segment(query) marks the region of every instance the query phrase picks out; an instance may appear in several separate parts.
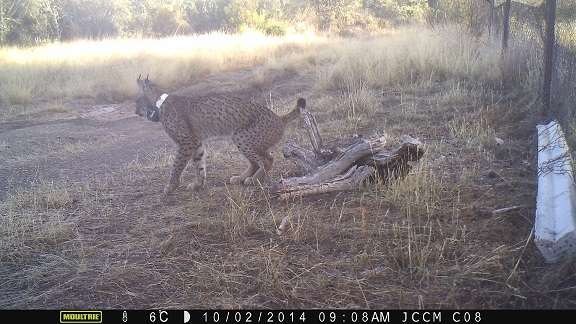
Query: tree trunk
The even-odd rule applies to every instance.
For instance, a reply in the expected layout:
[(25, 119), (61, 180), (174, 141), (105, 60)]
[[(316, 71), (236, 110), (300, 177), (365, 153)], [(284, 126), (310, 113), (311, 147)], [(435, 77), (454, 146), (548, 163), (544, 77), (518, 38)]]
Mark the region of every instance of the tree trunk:
[(507, 51), (509, 39), (509, 33), (511, 4), (511, 0), (507, 0), (504, 4), (503, 25), (502, 46), (502, 53), (504, 53)]

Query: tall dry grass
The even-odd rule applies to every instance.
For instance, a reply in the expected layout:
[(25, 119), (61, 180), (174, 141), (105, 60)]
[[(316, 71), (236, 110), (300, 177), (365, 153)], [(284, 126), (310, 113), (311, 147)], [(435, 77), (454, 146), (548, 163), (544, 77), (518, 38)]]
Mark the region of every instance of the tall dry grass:
[(434, 29), (422, 28), (409, 28), (391, 33), (386, 36), (369, 39), (357, 39), (342, 43), (342, 48), (330, 57), (333, 66), (327, 66), (328, 71), (321, 71), (326, 77), (321, 87), (332, 87), (350, 83), (366, 84), (373, 87), (410, 86), (419, 88), (427, 87), (432, 91), (439, 81), (464, 82), (469, 86), (479, 86), (497, 82), (503, 78), (500, 62), (501, 56), (499, 44), (494, 40), (471, 38), (466, 32), (456, 26), (440, 26)]
[[(313, 59), (300, 58), (301, 66), (308, 66), (307, 71), (314, 75), (315, 82), (311, 92), (319, 104), (330, 108), (331, 114), (327, 118), (337, 124), (342, 124), (342, 128), (352, 129), (356, 132), (363, 132), (367, 129), (384, 131), (384, 125), (409, 131), (414, 128), (414, 121), (426, 122), (430, 120), (444, 124), (454, 118), (469, 118), (464, 116), (468, 111), (481, 109), (477, 117), (485, 120), (484, 127), (493, 128), (495, 123), (514, 123), (521, 119), (523, 124), (534, 115), (535, 99), (538, 93), (539, 53), (530, 43), (513, 42), (504, 56), (498, 39), (487, 37), (482, 38), (474, 37), (458, 26), (449, 25), (432, 28), (410, 27), (394, 31), (379, 37), (347, 39), (333, 39), (329, 44), (317, 52)], [(409, 125), (400, 120), (391, 125), (386, 117), (390, 110), (401, 111)], [(511, 110), (510, 101), (520, 100), (524, 103)], [(485, 134), (491, 131), (478, 130)], [(298, 66), (291, 61), (290, 66)]]
[(63, 43), (56, 43), (30, 48), (4, 47), (0, 49), (0, 77), (2, 84), (0, 91), (0, 104), (6, 108), (12, 104), (25, 104), (40, 100), (53, 100), (59, 98), (103, 98), (109, 101), (118, 102), (132, 98), (134, 94), (134, 80), (140, 75), (148, 75), (162, 86), (170, 90), (180, 87), (202, 77), (229, 70), (250, 67), (261, 64), (275, 53), (313, 47), (323, 39), (312, 34), (280, 37), (268, 37), (256, 32), (248, 31), (240, 35), (215, 33), (190, 37), (176, 37), (161, 39), (114, 39), (94, 41), (86, 40)]

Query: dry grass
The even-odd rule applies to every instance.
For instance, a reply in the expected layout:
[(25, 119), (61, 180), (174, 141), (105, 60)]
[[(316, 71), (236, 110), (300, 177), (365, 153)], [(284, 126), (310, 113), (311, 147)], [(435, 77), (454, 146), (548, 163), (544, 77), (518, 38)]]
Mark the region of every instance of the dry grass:
[[(268, 37), (249, 31), (241, 35), (230, 35), (216, 33), (191, 37), (177, 37), (162, 39), (113, 39), (101, 41), (79, 41), (68, 43), (56, 43), (34, 48), (21, 48), (5, 47), (0, 49), (0, 77), (2, 84), (0, 91), (0, 103), (2, 108), (15, 104), (25, 104), (43, 99), (72, 98), (96, 98), (110, 102), (120, 102), (134, 97), (134, 80), (141, 74), (145, 75), (150, 74), (160, 85), (170, 90), (203, 77), (225, 71), (259, 65), (279, 53), (295, 51), (301, 48), (322, 43), (322, 38), (312, 35), (294, 35), (281, 38)], [(16, 112), (6, 109), (0, 109), (0, 116)]]
[[(497, 44), (474, 39), (452, 27), (435, 29), (410, 29), (371, 39), (318, 40), (318, 44), (294, 45), (283, 52), (271, 46), (269, 54), (244, 53), (246, 63), (262, 65), (254, 69), (254, 82), (248, 86), (264, 87), (271, 82), (290, 84), (293, 76), (314, 80), (305, 95), (327, 141), (357, 132), (367, 137), (386, 131), (396, 140), (405, 132), (423, 140), (427, 153), (406, 178), (375, 185), (362, 191), (278, 201), (265, 188), (224, 186), (226, 178), (243, 167), (229, 144), (208, 145), (209, 187), (197, 193), (180, 189), (172, 196), (164, 197), (160, 194), (172, 156), (172, 147), (163, 147), (154, 153), (139, 155), (104, 178), (89, 178), (79, 183), (38, 180), (27, 190), (14, 188), (0, 204), (0, 303), (0, 308), (435, 308), (573, 308), (576, 295), (576, 269), (572, 260), (556, 265), (544, 264), (532, 242), (536, 172), (532, 138), (525, 136), (534, 131), (528, 116), (515, 129), (507, 126), (523, 114), (505, 112), (519, 102), (529, 111), (530, 87), (517, 81), (530, 74), (527, 53), (501, 66)], [(295, 172), (279, 156), (271, 178), (277, 179)], [(294, 100), (275, 93), (269, 99), (275, 109), (288, 110)], [(305, 142), (303, 131), (292, 125), (286, 136)], [(495, 215), (494, 209), (522, 205), (520, 210)], [(190, 82), (182, 74), (171, 79), (165, 76), (162, 82)], [(281, 237), (275, 232), (282, 219), (288, 219)], [(504, 138), (504, 145), (495, 145), (494, 136)], [(215, 52), (219, 61), (227, 47)], [(501, 74), (501, 67), (516, 74)], [(174, 59), (172, 51), (164, 59)]]

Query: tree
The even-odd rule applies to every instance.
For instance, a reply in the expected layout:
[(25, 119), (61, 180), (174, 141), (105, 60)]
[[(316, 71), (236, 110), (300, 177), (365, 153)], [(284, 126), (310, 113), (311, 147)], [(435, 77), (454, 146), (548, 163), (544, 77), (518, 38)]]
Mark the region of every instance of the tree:
[(61, 0), (60, 26), (61, 28), (61, 39), (66, 40), (70, 40), (80, 38), (98, 38), (118, 36), (122, 33), (126, 19), (128, 7), (128, 0)]
[(226, 20), (227, 18), (225, 9), (230, 2), (230, 0), (195, 0), (191, 6), (187, 8), (186, 16), (189, 24), (194, 32), (203, 33), (223, 29), (226, 25)]
[(228, 27), (233, 30), (238, 30), (247, 27), (258, 29), (264, 25), (265, 19), (264, 15), (260, 14), (258, 10), (259, 5), (257, 0), (231, 0), (225, 9)]
[(152, 31), (155, 36), (170, 36), (179, 33), (186, 33), (189, 31), (190, 27), (188, 23), (184, 18), (183, 12), (178, 8), (172, 5), (164, 4), (159, 6), (153, 10)]
[(46, 29), (41, 27), (46, 26), (46, 18), (42, 11), (43, 1), (33, 0), (0, 0), (0, 44), (31, 44), (44, 38), (46, 33)]
[(350, 15), (358, 10), (362, 4), (356, 0), (312, 0), (313, 5), (315, 10), (318, 15), (320, 21), (319, 22), (321, 28), (327, 28), (333, 25), (342, 27), (351, 25), (350, 20)]

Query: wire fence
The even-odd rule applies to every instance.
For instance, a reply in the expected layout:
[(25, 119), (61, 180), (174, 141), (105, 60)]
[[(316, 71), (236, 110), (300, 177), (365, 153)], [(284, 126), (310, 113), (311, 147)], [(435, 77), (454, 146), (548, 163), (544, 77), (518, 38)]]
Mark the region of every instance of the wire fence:
[[(502, 50), (508, 49), (507, 44), (520, 44), (519, 48), (529, 51), (532, 60), (530, 80), (524, 80), (539, 90), (534, 94), (538, 105), (534, 114), (538, 116), (540, 123), (546, 123), (551, 120), (558, 120), (564, 130), (571, 144), (576, 148), (576, 0), (555, 0), (556, 8), (554, 53), (553, 58), (549, 63), (545, 63), (546, 37), (546, 17), (548, 0), (444, 0), (453, 6), (443, 19), (457, 19), (468, 27), (470, 31), (478, 36), (482, 36), (488, 33), (490, 37), (502, 39)], [(551, 76), (551, 84), (549, 97), (545, 92), (546, 75)], [(442, 7), (442, 1), (428, 1), (428, 3)], [(509, 23), (505, 24), (507, 13)], [(511, 3), (508, 11), (506, 3)]]
[[(553, 55), (550, 66), (546, 66), (544, 58), (546, 43), (546, 0), (539, 6), (528, 5), (521, 2), (512, 2), (510, 13), (510, 38), (530, 43), (538, 52), (534, 54), (540, 62), (539, 73), (534, 75), (539, 86), (539, 96), (543, 111), (547, 109), (545, 97), (545, 72), (549, 67), (551, 76), (550, 98), (548, 111), (542, 113), (541, 122), (557, 119), (569, 138), (576, 138), (576, 115), (574, 111), (576, 107), (576, 22), (576, 12), (573, 12), (572, 23), (568, 22), (565, 16), (574, 0), (556, 0), (556, 12), (564, 14), (561, 18), (554, 21), (555, 39), (553, 47)], [(503, 9), (497, 11), (495, 22), (504, 21)], [(500, 27), (503, 24), (495, 24)]]
[[(536, 202), (535, 242), (542, 255), (549, 263), (576, 254), (574, 227), (569, 225), (574, 216), (572, 206), (576, 193), (573, 168), (574, 162), (570, 153), (576, 142), (576, 74), (576, 11), (573, 0), (543, 0), (538, 7), (516, 2), (510, 12), (510, 38), (522, 38), (522, 41), (530, 43), (537, 53), (536, 64), (538, 72), (534, 76), (537, 80), (540, 115), (538, 128), (538, 190)], [(552, 31), (550, 27), (554, 27), (554, 42), (549, 42), (548, 38)], [(556, 17), (558, 13), (562, 15), (572, 15), (572, 19), (566, 19), (566, 16)], [(565, 10), (571, 6), (573, 10)]]
[[(480, 35), (487, 32), (493, 37), (502, 38), (502, 49), (505, 56), (511, 57), (515, 54), (509, 51), (513, 48), (519, 48), (530, 51), (530, 80), (523, 80), (530, 84), (530, 89), (539, 89), (533, 93), (534, 98), (533, 117), (538, 123), (538, 133), (539, 159), (538, 172), (539, 176), (545, 176), (551, 173), (556, 174), (569, 175), (574, 183), (573, 165), (574, 161), (571, 157), (571, 149), (576, 151), (576, 0), (557, 0), (549, 2), (549, 0), (475, 0), (468, 3), (470, 12), (469, 21), (465, 22), (470, 30), (476, 32)], [(554, 32), (554, 42), (552, 46), (547, 47), (547, 21), (553, 22)], [(555, 2), (555, 19), (548, 19), (549, 6)], [(547, 48), (552, 48), (552, 59), (546, 60)], [(561, 128), (557, 128), (554, 120), (558, 121)], [(521, 46), (508, 46), (509, 43)], [(506, 8), (507, 1), (511, 7)]]

